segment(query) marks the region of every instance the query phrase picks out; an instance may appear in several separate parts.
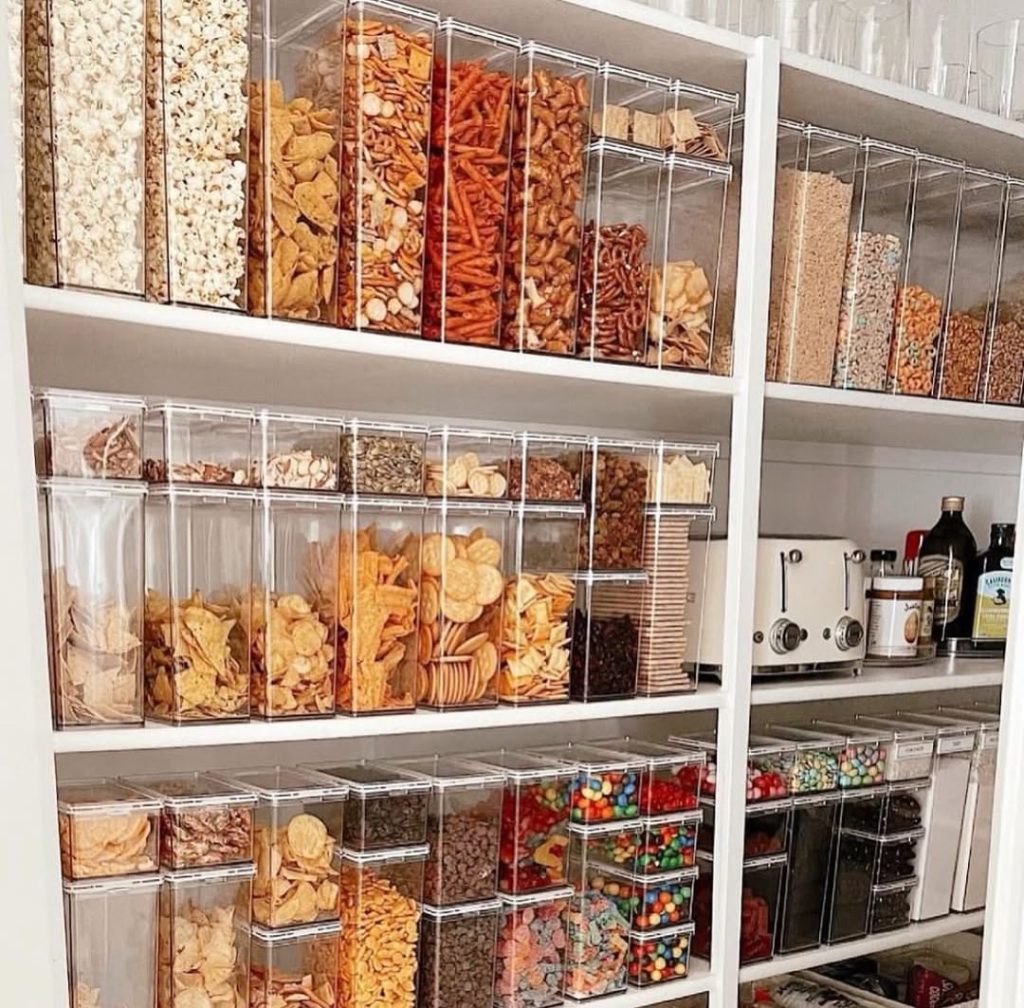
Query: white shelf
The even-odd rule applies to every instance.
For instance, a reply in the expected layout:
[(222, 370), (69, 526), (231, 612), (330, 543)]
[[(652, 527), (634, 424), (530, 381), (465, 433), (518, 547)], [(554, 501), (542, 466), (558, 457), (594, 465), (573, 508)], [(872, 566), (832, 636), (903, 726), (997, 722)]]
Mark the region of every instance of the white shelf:
[[(642, 988), (630, 988), (623, 993), (600, 998), (601, 1008), (643, 1008), (643, 1006), (657, 1005), (683, 998), (708, 992), (712, 988), (713, 980), (708, 964), (704, 960), (695, 959), (691, 960), (691, 971), (688, 976), (680, 980), (652, 984)], [(588, 1003), (567, 997), (564, 1002), (565, 1008), (570, 1008), (574, 1005)]]
[(1019, 455), (1024, 437), (1024, 408), (989, 404), (961, 402), (771, 382), (766, 385), (765, 436), (769, 440), (826, 442), (830, 443), (927, 449), (950, 452), (984, 452), (990, 454)]
[(954, 690), (968, 690), (1000, 686), (1003, 678), (1003, 661), (990, 659), (941, 658), (926, 665), (910, 667), (867, 666), (859, 676), (813, 676), (756, 682), (752, 690), (752, 705), (762, 705), (824, 701), (873, 696), (893, 696)]
[(740, 968), (740, 982), (758, 981), (782, 974), (814, 969), (823, 965), (928, 941), (938, 937), (970, 930), (984, 925), (985, 910), (952, 915), (883, 934), (871, 935), (862, 939), (784, 956)]
[(587, 426), (695, 434), (728, 432), (735, 379), (727, 377), (505, 351), (339, 329), (307, 323), (253, 318), (237, 313), (164, 305), (85, 292), (25, 287), (31, 373), (34, 383), (76, 388), (94, 384), (100, 390), (315, 407), (370, 413), (386, 408), (410, 414), (577, 427)]

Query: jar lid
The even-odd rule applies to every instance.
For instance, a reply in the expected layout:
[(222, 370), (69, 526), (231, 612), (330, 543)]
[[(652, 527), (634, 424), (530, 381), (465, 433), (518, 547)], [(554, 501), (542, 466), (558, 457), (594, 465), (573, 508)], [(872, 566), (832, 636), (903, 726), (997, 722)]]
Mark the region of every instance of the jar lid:
[(904, 591), (922, 591), (924, 586), (923, 577), (893, 576), (891, 577), (877, 577), (872, 580), (872, 586), (874, 590), (895, 592)]

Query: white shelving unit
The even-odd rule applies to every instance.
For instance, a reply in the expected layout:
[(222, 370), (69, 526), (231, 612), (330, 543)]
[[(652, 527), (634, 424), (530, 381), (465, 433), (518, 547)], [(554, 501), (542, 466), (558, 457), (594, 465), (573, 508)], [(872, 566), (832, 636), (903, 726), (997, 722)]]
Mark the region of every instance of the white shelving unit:
[[(932, 517), (942, 490), (965, 486), (975, 510), (967, 515), (977, 531), (995, 517), (1024, 519), (1019, 492), (1024, 410), (775, 385), (763, 382), (778, 114), (912, 144), (995, 169), (1019, 168), (1024, 152), (1024, 127), (805, 57), (624, 0), (438, 0), (446, 13), (705, 84), (742, 90), (746, 121), (733, 377), (727, 378), (513, 354), (362, 334), (22, 285), (16, 236), (13, 168), (8, 148), (0, 163), (0, 213), (5, 253), (0, 285), (0, 455), (6, 462), (0, 546), (7, 574), (0, 585), (0, 624), (7, 666), (0, 702), (3, 821), (0, 878), (10, 921), (0, 955), (9, 1003), (67, 1008), (54, 794), (56, 775), (285, 761), (319, 753), (454, 750), (551, 736), (596, 737), (621, 725), (658, 734), (717, 719), (720, 745), (715, 863), (727, 866), (714, 890), (713, 963), (697, 963), (688, 980), (603, 999), (606, 1008), (652, 1005), (691, 993), (708, 993), (712, 1008), (732, 1008), (739, 982), (987, 924), (983, 1005), (1011, 1004), (1020, 985), (1024, 875), (1014, 828), (1023, 785), (1014, 768), (1024, 764), (1024, 696), (1019, 685), (1024, 606), (1016, 606), (1006, 664), (955, 662), (910, 669), (871, 669), (859, 678), (750, 683), (756, 543), (758, 532), (843, 532), (868, 548)], [(278, 403), (615, 432), (712, 435), (725, 441), (719, 507), (728, 537), (726, 634), (722, 685), (706, 684), (693, 696), (619, 703), (271, 724), (53, 732), (50, 720), (28, 392), (30, 383)], [(781, 705), (924, 704), (938, 696), (996, 696), (1002, 690), (1004, 731), (988, 912), (952, 917), (891, 934), (741, 969), (738, 964), (746, 750), (751, 712)], [(8, 102), (0, 103), (0, 132), (10, 129)]]

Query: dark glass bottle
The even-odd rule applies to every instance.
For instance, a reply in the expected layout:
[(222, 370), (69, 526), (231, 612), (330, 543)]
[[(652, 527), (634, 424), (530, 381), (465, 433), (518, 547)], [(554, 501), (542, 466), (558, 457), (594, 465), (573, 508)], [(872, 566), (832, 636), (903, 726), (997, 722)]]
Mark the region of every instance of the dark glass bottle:
[(918, 574), (935, 579), (935, 591), (933, 639), (940, 642), (953, 638), (970, 638), (972, 634), (976, 577), (977, 546), (974, 538), (963, 519), (964, 497), (949, 496), (942, 499), (942, 515), (923, 541), (918, 562)]
[(972, 636), (976, 639), (1005, 641), (1007, 636), (1013, 572), (1013, 558), (1015, 543), (1015, 526), (1011, 523), (998, 523), (991, 526), (989, 547), (978, 559)]

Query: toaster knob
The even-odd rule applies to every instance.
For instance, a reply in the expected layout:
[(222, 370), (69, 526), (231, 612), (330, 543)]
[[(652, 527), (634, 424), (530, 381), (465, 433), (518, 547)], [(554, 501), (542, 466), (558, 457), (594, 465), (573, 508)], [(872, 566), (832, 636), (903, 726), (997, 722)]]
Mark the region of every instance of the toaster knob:
[(801, 641), (801, 629), (796, 623), (781, 618), (772, 625), (770, 636), (770, 643), (773, 650), (779, 654), (783, 654), (794, 651), (799, 645)]
[(843, 617), (836, 626), (835, 635), (835, 641), (840, 650), (849, 650), (858, 647), (864, 639), (864, 629), (862, 623), (850, 617)]

